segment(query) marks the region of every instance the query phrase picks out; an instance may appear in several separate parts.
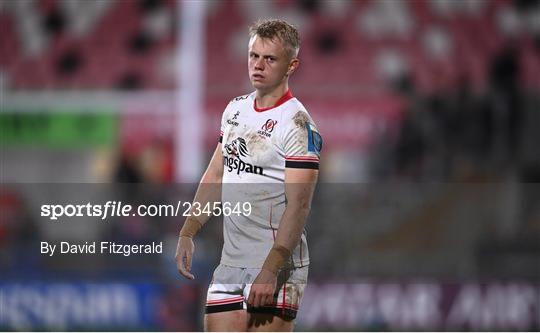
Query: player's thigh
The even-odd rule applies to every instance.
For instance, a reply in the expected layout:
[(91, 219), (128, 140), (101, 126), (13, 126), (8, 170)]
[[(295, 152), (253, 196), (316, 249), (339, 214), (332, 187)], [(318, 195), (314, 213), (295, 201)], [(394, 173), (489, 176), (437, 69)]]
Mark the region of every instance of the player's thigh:
[(247, 323), (248, 319), (247, 314), (245, 310), (236, 310), (232, 311), (220, 312), (205, 314), (204, 321), (204, 327), (205, 331), (209, 332), (224, 331), (247, 331)]
[(251, 332), (270, 331), (289, 332), (293, 331), (294, 327), (294, 320), (287, 320), (275, 315), (266, 313), (248, 313), (248, 324), (247, 331)]
[[(292, 331), (294, 327), (294, 319), (296, 318), (307, 281), (308, 271), (308, 267), (307, 266), (281, 272), (278, 278), (277, 289), (274, 295), (273, 302), (262, 307), (256, 308), (248, 306), (247, 310), (248, 314), (248, 331)], [(249, 294), (249, 290), (244, 291)]]
[(244, 304), (243, 287), (241, 279), (243, 273), (243, 269), (228, 266), (220, 264), (215, 270), (210, 284), (208, 289), (205, 310), (204, 325), (205, 331), (247, 331), (247, 315)]

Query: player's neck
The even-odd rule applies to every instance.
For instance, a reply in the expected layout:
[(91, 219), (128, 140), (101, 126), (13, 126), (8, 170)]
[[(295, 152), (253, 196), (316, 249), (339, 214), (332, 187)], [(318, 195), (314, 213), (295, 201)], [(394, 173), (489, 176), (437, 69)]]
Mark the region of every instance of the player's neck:
[(282, 84), (270, 91), (256, 90), (256, 104), (258, 108), (266, 108), (273, 107), (288, 90), (288, 84)]

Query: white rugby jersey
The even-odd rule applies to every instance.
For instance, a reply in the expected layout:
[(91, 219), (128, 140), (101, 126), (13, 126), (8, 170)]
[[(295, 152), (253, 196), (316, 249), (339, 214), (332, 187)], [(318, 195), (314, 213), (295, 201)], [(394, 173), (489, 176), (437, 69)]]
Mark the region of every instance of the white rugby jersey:
[[(252, 208), (250, 216), (233, 214), (223, 217), (224, 229), (224, 246), (222, 252), (221, 263), (232, 267), (261, 268), (273, 244), (286, 204), (284, 182), (285, 168), (297, 168), (318, 169), (322, 140), (316, 126), (303, 105), (288, 91), (273, 107), (262, 109), (256, 107), (255, 92), (235, 98), (228, 104), (222, 116), (220, 141), (222, 145), (224, 169), (222, 189), (222, 202), (230, 204), (249, 202)], [(309, 265), (309, 259), (305, 229), (300, 242), (293, 252), (291, 260), (295, 268)]]

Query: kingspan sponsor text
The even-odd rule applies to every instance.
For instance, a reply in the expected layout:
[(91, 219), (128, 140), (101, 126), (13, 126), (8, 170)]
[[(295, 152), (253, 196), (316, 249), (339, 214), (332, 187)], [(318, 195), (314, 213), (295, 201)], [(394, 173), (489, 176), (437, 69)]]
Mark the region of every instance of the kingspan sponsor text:
[(225, 157), (223, 158), (224, 164), (228, 169), (229, 172), (231, 172), (235, 169), (237, 174), (240, 174), (241, 170), (247, 173), (252, 173), (256, 174), (263, 175), (263, 168), (258, 166), (253, 165), (249, 163), (244, 162), (241, 160), (235, 157)]

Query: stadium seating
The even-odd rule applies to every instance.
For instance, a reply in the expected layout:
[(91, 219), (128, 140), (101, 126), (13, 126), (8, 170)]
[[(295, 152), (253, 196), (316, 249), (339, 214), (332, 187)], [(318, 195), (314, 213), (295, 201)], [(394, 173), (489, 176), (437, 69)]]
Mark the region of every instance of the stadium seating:
[[(342, 8), (328, 3), (298, 6), (296, 2), (280, 1), (270, 5), (251, 5), (241, 1), (213, 4), (207, 11), (207, 90), (210, 95), (229, 96), (236, 94), (238, 85), (246, 83), (244, 54), (246, 26), (264, 11), (291, 18), (300, 25), (303, 39), (301, 55), (304, 65), (293, 81), (308, 92), (310, 88), (331, 86), (333, 90), (342, 91), (353, 90), (355, 94), (368, 91), (388, 89), (385, 65), (377, 64), (382, 54), (394, 53), (404, 72), (409, 72), (420, 91), (427, 90), (435, 85), (442, 71), (454, 83), (459, 76), (467, 75), (477, 89), (486, 88), (488, 64), (491, 58), (501, 47), (506, 35), (512, 31), (521, 42), (522, 55), (520, 61), (528, 70), (522, 80), (526, 86), (535, 88), (540, 66), (529, 29), (513, 26), (511, 17), (520, 17), (509, 1), (459, 1), (460, 5), (438, 0), (401, 2), (383, 0), (347, 3)], [(0, 16), (3, 34), (0, 44), (2, 51), (0, 65), (11, 89), (33, 89), (39, 87), (54, 89), (173, 89), (176, 81), (160, 69), (165, 58), (172, 58), (175, 50), (174, 16), (176, 12), (174, 1), (106, 1), (90, 5), (83, 2), (52, 1), (9, 2)]]

